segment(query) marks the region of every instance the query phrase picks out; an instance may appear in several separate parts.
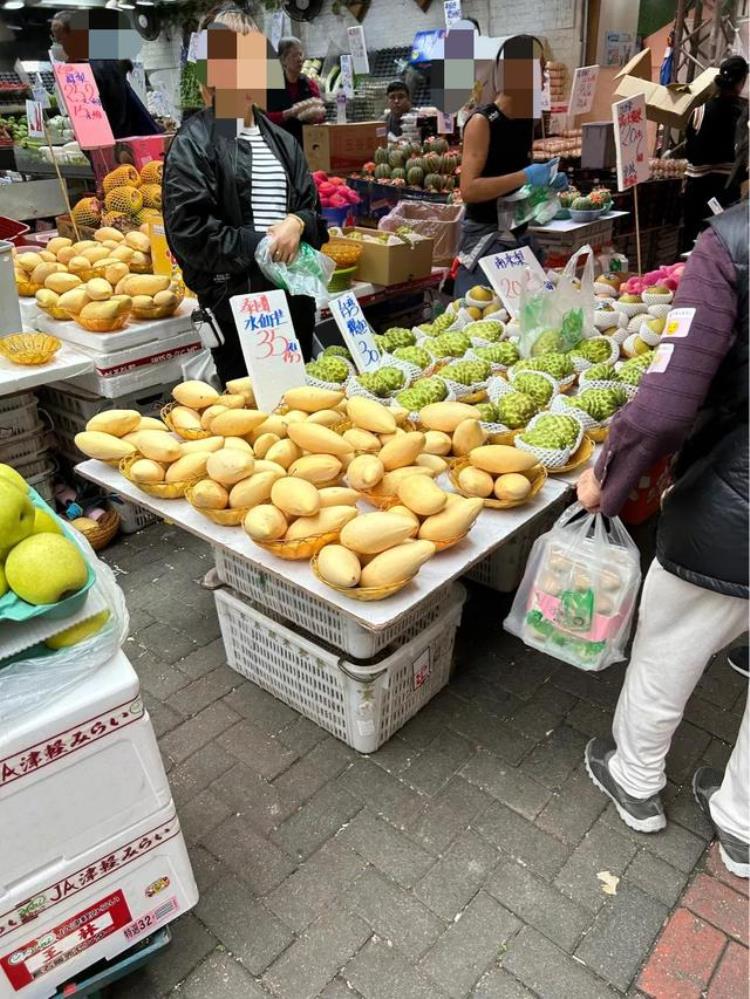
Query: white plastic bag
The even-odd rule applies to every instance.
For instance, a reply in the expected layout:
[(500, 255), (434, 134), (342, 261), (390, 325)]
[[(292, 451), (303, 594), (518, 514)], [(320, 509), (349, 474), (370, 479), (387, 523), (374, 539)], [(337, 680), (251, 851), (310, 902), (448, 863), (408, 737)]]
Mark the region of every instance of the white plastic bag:
[(589, 514), (577, 502), (561, 514), (550, 532), (536, 539), (510, 613), (504, 624), (505, 629), (521, 638), (527, 645), (584, 670), (600, 670), (624, 658), (641, 579), (639, 552), (618, 517), (609, 519), (599, 514)]
[(302, 242), (293, 261), (288, 264), (273, 260), (272, 251), (274, 241), (272, 236), (266, 236), (259, 243), (255, 252), (255, 259), (262, 273), (278, 288), (285, 290), (292, 296), (299, 295), (313, 297), (318, 308), (325, 306), (329, 299), (328, 284), (336, 267), (335, 262), (328, 256), (314, 249), (306, 243)]
[[(569, 351), (588, 335), (593, 325), (595, 298), (593, 287), (593, 251), (588, 244), (577, 250), (570, 258), (554, 286), (549, 282), (542, 283), (526, 267), (521, 275), (519, 322), (521, 328), (519, 348), (522, 357), (529, 357), (544, 353)], [(582, 278), (577, 278), (576, 271), (579, 259), (585, 254), (586, 258)]]
[(60, 696), (111, 659), (125, 642), (129, 629), (129, 617), (124, 596), (108, 566), (99, 560), (83, 536), (76, 539), (96, 573), (96, 581), (90, 591), (102, 597), (110, 612), (110, 617), (99, 631), (87, 639), (52, 653), (39, 646), (27, 650), (0, 669), (0, 725)]

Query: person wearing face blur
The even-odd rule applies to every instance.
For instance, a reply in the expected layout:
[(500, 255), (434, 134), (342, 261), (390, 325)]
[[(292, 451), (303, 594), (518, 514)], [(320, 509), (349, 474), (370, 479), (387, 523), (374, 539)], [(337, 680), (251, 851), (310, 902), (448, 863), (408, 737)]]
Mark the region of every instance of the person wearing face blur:
[[(165, 158), (163, 211), (168, 242), (189, 287), (197, 293), (201, 307), (212, 311), (226, 342), (213, 350), (218, 373), (223, 382), (247, 372), (229, 302), (231, 296), (272, 289), (253, 258), (258, 244), (268, 233), (273, 239), (273, 260), (289, 263), (296, 257), (301, 240), (318, 250), (328, 236), (315, 187), (300, 146), (290, 134), (271, 122), (259, 111), (273, 87), (283, 87), (280, 68), (270, 44), (247, 13), (229, 0), (210, 11), (202, 23), (205, 57), (199, 56), (196, 69), (203, 80), (204, 109), (182, 124)], [(307, 296), (288, 296), (292, 321), (305, 358), (310, 356), (315, 318), (315, 301)]]
[(412, 104), (408, 89), (404, 82), (398, 80), (392, 82), (388, 85), (386, 93), (388, 105), (385, 115), (389, 141), (402, 137), (402, 117), (411, 110)]
[[(280, 39), (278, 46), (278, 57), (283, 71), (285, 87), (269, 92), (266, 113), (269, 120), (283, 128), (296, 138), (301, 145), (303, 139), (302, 124), (315, 124), (325, 120), (325, 111), (317, 82), (303, 74), (304, 52), (301, 41), (291, 36)], [(312, 105), (308, 104), (312, 100), (317, 102)]]
[(496, 81), (497, 95), (494, 102), (478, 106), (465, 126), (460, 191), (466, 207), (459, 254), (460, 268), (455, 279), (454, 292), (459, 298), (474, 285), (484, 283), (485, 279), (477, 262), (480, 257), (522, 245), (526, 226), (515, 227), (513, 204), (503, 199), (526, 184), (540, 186), (551, 184), (559, 190), (568, 184), (564, 174), (552, 175), (550, 163), (531, 163), (531, 154), (534, 125), (534, 89), (540, 87), (544, 69), (544, 57), (542, 43), (532, 36), (518, 35), (505, 41), (496, 56)]
[[(88, 63), (96, 82), (103, 108), (115, 138), (161, 134), (161, 130), (127, 80), (127, 72), (133, 68), (130, 58), (114, 58), (115, 52), (135, 56), (142, 43), (125, 14), (108, 8), (74, 11), (61, 11), (55, 14), (51, 23), (53, 50), (68, 63)], [(112, 38), (103, 39), (104, 31)]]

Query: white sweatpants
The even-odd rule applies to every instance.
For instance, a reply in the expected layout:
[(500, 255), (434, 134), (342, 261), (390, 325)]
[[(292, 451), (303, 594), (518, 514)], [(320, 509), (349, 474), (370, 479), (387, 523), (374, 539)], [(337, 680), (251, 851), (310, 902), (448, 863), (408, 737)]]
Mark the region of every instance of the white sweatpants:
[[(646, 578), (640, 603), (638, 626), (630, 661), (614, 717), (613, 734), (617, 749), (610, 762), (610, 769), (618, 783), (634, 798), (647, 798), (660, 791), (666, 783), (665, 761), (673, 735), (682, 718), (685, 707), (710, 658), (746, 631), (748, 627), (748, 602), (744, 599), (723, 595), (691, 584), (666, 571), (654, 559)], [(721, 789), (711, 799), (711, 813), (716, 824), (746, 842), (750, 842), (750, 716), (746, 705), (738, 739), (727, 767)]]

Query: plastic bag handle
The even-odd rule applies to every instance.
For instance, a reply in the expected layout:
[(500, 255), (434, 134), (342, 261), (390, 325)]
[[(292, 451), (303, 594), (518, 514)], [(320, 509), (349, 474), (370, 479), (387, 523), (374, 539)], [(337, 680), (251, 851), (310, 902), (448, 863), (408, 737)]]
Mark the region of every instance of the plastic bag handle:
[(588, 254), (588, 259), (586, 264), (586, 268), (591, 267), (592, 279), (593, 277), (593, 250), (590, 244), (585, 244), (573, 253), (566, 264), (562, 275), (571, 278), (575, 277), (577, 263), (581, 256)]

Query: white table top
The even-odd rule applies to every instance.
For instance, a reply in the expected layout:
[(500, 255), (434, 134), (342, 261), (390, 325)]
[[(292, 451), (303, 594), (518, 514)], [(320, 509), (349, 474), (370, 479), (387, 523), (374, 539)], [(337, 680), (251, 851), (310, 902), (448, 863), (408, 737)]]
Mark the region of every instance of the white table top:
[[(281, 560), (253, 543), (241, 527), (221, 527), (208, 520), (183, 500), (160, 500), (143, 493), (120, 475), (117, 470), (97, 460), (88, 460), (77, 466), (77, 472), (106, 489), (146, 508), (215, 546), (222, 547), (261, 566), (266, 570), (311, 593), (353, 618), (361, 625), (375, 631), (389, 627), (436, 591), (467, 572), (469, 568), (499, 547), (569, 488), (569, 484), (550, 477), (541, 492), (528, 505), (505, 511), (485, 509), (466, 538), (454, 548), (438, 554), (423, 566), (415, 580), (397, 594), (383, 601), (365, 603), (347, 598), (319, 581), (313, 574), (307, 561), (294, 562)], [(362, 510), (372, 512), (372, 508), (363, 503)]]
[(0, 397), (34, 388), (41, 385), (87, 373), (93, 370), (93, 363), (91, 359), (71, 345), (64, 343), (51, 361), (44, 365), (26, 366), (14, 364), (0, 356)]
[(602, 221), (609, 221), (629, 214), (629, 212), (621, 211), (611, 211), (592, 222), (576, 222), (571, 219), (566, 219), (554, 220), (543, 226), (529, 225), (529, 229), (535, 231), (546, 231), (567, 232), (594, 225)]
[(191, 298), (184, 300), (173, 316), (167, 318), (141, 321), (129, 320), (122, 330), (103, 334), (87, 331), (73, 321), (57, 321), (38, 308), (35, 313), (28, 313), (25, 319), (32, 327), (40, 331), (49, 333), (64, 341), (104, 353), (111, 353), (154, 341), (160, 341), (191, 329), (190, 315), (197, 307), (197, 301)]

